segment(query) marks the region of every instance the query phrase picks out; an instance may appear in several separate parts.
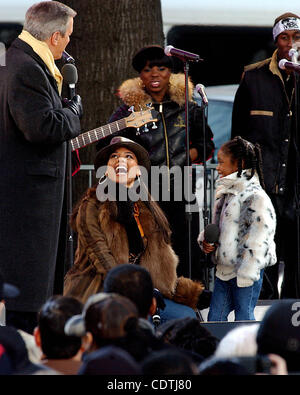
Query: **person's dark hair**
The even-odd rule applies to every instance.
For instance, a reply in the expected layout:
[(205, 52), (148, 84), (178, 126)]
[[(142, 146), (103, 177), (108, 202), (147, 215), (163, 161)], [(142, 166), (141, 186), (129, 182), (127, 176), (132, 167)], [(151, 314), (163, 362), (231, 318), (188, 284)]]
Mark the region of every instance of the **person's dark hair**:
[(238, 164), (238, 177), (241, 177), (242, 169), (251, 169), (251, 175), (247, 178), (251, 180), (256, 170), (259, 177), (260, 183), (263, 189), (265, 189), (265, 185), (264, 180), (262, 168), (262, 158), (260, 145), (257, 142), (255, 145), (244, 139), (240, 136), (236, 136), (235, 138), (224, 143), (221, 148), (225, 153), (231, 156), (232, 160), (237, 160)]
[(97, 348), (99, 348), (104, 345), (110, 344), (110, 341), (127, 336), (130, 332), (135, 331), (138, 326), (138, 312), (134, 303), (127, 298), (123, 296), (115, 294), (111, 294), (109, 297), (104, 299), (89, 306), (85, 314), (85, 325), (86, 331), (91, 333), (93, 337), (93, 341)]
[(203, 327), (198, 319), (189, 317), (171, 320), (164, 323), (159, 326), (157, 335), (165, 342), (188, 351), (191, 351), (199, 354), (205, 358), (209, 357), (213, 355), (219, 342), (219, 340), (214, 336), (204, 327)]
[(214, 357), (203, 361), (199, 366), (199, 375), (204, 376), (245, 376), (250, 374), (248, 370), (242, 365), (238, 362), (238, 358), (214, 358)]
[(148, 271), (144, 268), (140, 266), (132, 264), (121, 264), (111, 269), (108, 273), (103, 284), (103, 291), (107, 293), (116, 293), (126, 297), (132, 301), (137, 307), (140, 317), (146, 318), (152, 303), (153, 293), (153, 285), (151, 277)]
[(132, 355), (136, 361), (142, 361), (149, 352), (149, 342), (145, 333), (139, 328), (138, 313), (137, 309), (132, 301), (125, 297), (114, 293), (108, 294), (108, 298), (93, 304), (88, 308), (85, 314), (85, 327), (86, 331), (91, 333), (93, 337), (93, 344), (94, 348), (98, 349), (105, 346), (112, 345), (122, 348)]
[(300, 372), (300, 340), (299, 317), (298, 313), (299, 309), (299, 299), (284, 299), (275, 301), (266, 312), (259, 326), (257, 334), (257, 353), (263, 355), (271, 354), (271, 353), (279, 355), (286, 361), (288, 372)]
[(198, 374), (197, 367), (191, 359), (183, 352), (179, 350), (175, 350), (164, 350), (151, 353), (148, 357), (146, 357), (142, 363), (142, 369), (143, 375), (151, 375), (155, 376), (160, 375), (194, 375)]
[(81, 338), (74, 336), (66, 336), (64, 330), (65, 324), (69, 318), (82, 312), (83, 306), (81, 302), (74, 298), (58, 295), (49, 298), (45, 304), (42, 307), (38, 315), (38, 326), (40, 331), (41, 341), (41, 347), (43, 352), (48, 359), (66, 359), (74, 357), (81, 347)]

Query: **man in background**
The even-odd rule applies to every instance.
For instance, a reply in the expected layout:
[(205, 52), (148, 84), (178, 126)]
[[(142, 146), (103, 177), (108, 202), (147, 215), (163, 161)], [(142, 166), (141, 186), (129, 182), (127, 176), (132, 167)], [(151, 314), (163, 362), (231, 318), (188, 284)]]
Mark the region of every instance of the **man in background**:
[(277, 48), (271, 58), (245, 67), (243, 76), (235, 97), (232, 119), (232, 138), (239, 135), (253, 143), (259, 143), (262, 149), (263, 168), (266, 190), (271, 199), (275, 209), (277, 218), (277, 226), (275, 238), (277, 249), (277, 264), (265, 270), (265, 275), (260, 299), (275, 299), (279, 298), (278, 287), (278, 268), (280, 261), (284, 261), (284, 275), (280, 298), (300, 298), (299, 267), (299, 229), (297, 229), (297, 223), (299, 212), (299, 127), (300, 115), (299, 108), (296, 108), (296, 98), (299, 94), (299, 87), (295, 80), (295, 75), (291, 70), (279, 68), (279, 63), (281, 59), (291, 60), (290, 50), (297, 47), (297, 41), (300, 47), (300, 17), (292, 13), (288, 12), (276, 18), (273, 28), (273, 38)]

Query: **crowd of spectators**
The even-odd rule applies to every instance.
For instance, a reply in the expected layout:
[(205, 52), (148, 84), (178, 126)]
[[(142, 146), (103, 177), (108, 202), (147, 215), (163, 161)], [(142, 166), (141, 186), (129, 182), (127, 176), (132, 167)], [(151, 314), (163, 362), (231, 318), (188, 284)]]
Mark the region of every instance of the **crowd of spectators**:
[[(75, 298), (59, 295), (52, 296), (41, 308), (38, 314), (38, 324), (33, 334), (22, 331), (14, 327), (0, 326), (0, 375), (138, 375), (147, 376), (170, 375), (255, 375), (259, 374), (274, 375), (294, 375), (300, 373), (300, 348), (299, 315), (300, 303), (291, 299), (274, 301), (264, 315), (261, 321), (242, 323), (231, 329), (220, 338), (212, 334), (198, 318), (185, 317), (154, 325), (152, 317), (158, 316), (162, 306), (153, 287), (151, 278), (146, 269), (134, 264), (124, 264), (111, 269), (105, 280), (103, 292), (92, 295), (84, 305)], [(1, 277), (0, 286), (0, 298), (2, 303), (16, 294)]]

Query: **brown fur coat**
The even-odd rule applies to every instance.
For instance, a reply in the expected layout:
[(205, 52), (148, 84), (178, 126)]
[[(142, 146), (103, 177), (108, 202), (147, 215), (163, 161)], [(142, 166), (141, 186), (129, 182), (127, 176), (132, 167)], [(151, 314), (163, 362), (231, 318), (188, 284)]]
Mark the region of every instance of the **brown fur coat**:
[[(116, 203), (111, 201), (99, 202), (96, 197), (94, 189), (90, 189), (80, 204), (75, 220), (75, 229), (78, 234), (78, 245), (75, 257), (75, 264), (65, 276), (65, 283), (64, 294), (78, 298), (84, 303), (90, 295), (101, 291), (106, 273), (113, 267), (119, 264), (128, 263), (129, 255), (129, 249), (126, 229), (116, 219)], [(140, 264), (150, 272), (154, 286), (160, 290), (165, 297), (194, 308), (196, 307), (199, 296), (205, 287), (201, 284), (183, 277), (177, 278), (176, 270), (178, 259), (171, 246), (165, 242), (160, 231), (149, 210), (143, 202), (138, 202), (140, 213), (140, 221), (146, 237), (146, 248), (140, 259)]]

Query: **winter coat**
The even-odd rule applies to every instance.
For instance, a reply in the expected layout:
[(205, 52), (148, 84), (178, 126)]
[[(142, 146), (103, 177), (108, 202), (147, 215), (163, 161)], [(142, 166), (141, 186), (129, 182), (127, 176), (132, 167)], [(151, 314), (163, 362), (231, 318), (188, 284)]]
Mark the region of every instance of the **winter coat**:
[[(7, 300), (6, 308), (11, 310), (36, 312), (53, 293), (59, 235), (63, 203), (66, 161), (66, 140), (77, 136), (80, 132), (80, 120), (69, 109), (63, 108), (55, 80), (39, 56), (23, 41), (16, 39), (6, 54), (6, 66), (0, 68), (0, 95), (1, 99), (0, 114), (0, 225), (0, 252), (1, 260), (0, 267), (6, 281), (20, 288), (19, 298)], [(60, 281), (62, 290), (63, 274)]]
[[(294, 119), (295, 109), (294, 100), (290, 101), (291, 97), (288, 97), (281, 73), (278, 68), (277, 49), (271, 58), (246, 67), (242, 80), (236, 94), (233, 110), (232, 121), (232, 137), (239, 135), (245, 139), (254, 143), (259, 143), (262, 150), (263, 170), (267, 193), (282, 195), (287, 191), (288, 172), (294, 173), (295, 165), (295, 160), (289, 160), (291, 145), (291, 135), (294, 125)], [(292, 182), (290, 190), (286, 194), (291, 194), (294, 187), (294, 182)], [(298, 109), (298, 124), (300, 121), (300, 112)]]
[[(78, 235), (78, 245), (75, 257), (75, 264), (65, 276), (65, 283), (64, 294), (79, 298), (84, 304), (90, 295), (101, 291), (105, 276), (109, 270), (119, 264), (129, 263), (129, 245), (126, 231), (124, 226), (116, 220), (117, 212), (116, 202), (110, 201), (101, 202), (97, 200), (95, 188), (90, 188), (80, 204), (77, 215), (75, 215), (75, 230)], [(166, 243), (151, 213), (142, 201), (137, 201), (140, 213), (139, 219), (147, 240), (145, 249), (140, 259), (139, 264), (148, 270), (152, 278), (154, 287), (160, 290), (164, 297), (189, 306), (195, 308), (204, 286), (187, 278), (177, 278), (176, 271), (178, 259), (170, 245)]]
[[(274, 239), (276, 224), (276, 218), (274, 209), (270, 199), (260, 185), (258, 177), (256, 174), (249, 180), (247, 178), (252, 170), (243, 170), (241, 178), (237, 177), (237, 172), (217, 180), (217, 187), (212, 222), (218, 225), (220, 234), (216, 249), (213, 253), (212, 257), (213, 261), (217, 266), (217, 271), (216, 276), (226, 281), (237, 276), (237, 284), (241, 287), (252, 286), (253, 282), (258, 280), (260, 276), (260, 270), (272, 265), (276, 263), (276, 256)], [(200, 246), (204, 236), (204, 230), (199, 236)]]
[[(122, 133), (127, 137), (141, 144), (149, 153), (152, 166), (161, 166), (165, 165), (169, 167), (176, 166), (183, 167), (186, 163), (186, 140), (185, 117), (185, 83), (183, 74), (171, 74), (170, 81), (169, 96), (161, 103), (155, 103), (151, 97), (145, 90), (141, 88), (142, 82), (139, 77), (125, 81), (119, 88), (119, 95), (124, 102), (111, 117), (110, 122), (126, 117), (130, 114), (129, 108), (133, 106), (136, 112), (146, 108), (146, 104), (152, 103), (152, 105), (157, 112), (158, 122), (154, 125), (158, 127), (153, 129), (153, 123), (147, 124), (148, 132), (145, 131), (145, 127), (141, 127), (139, 131), (132, 128), (128, 128)], [(203, 161), (203, 114), (202, 109), (196, 103), (192, 101), (193, 84), (189, 81), (189, 116), (190, 148), (196, 148), (199, 156), (198, 161)], [(206, 141), (206, 159), (210, 157), (214, 148), (212, 132), (207, 124), (205, 125)], [(108, 143), (108, 139), (99, 142), (98, 148)]]

